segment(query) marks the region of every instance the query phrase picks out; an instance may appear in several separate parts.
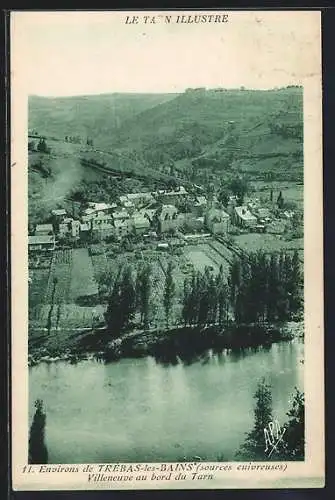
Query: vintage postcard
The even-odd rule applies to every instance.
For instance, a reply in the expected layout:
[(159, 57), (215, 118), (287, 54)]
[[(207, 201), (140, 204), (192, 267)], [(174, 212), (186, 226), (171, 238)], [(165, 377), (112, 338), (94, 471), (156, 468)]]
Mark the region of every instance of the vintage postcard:
[(190, 489), (324, 487), (323, 281), (321, 15), (318, 11), (230, 11), (79, 11), (15, 12), (11, 14), (11, 110), (12, 384), (12, 456), (13, 486), (15, 490)]

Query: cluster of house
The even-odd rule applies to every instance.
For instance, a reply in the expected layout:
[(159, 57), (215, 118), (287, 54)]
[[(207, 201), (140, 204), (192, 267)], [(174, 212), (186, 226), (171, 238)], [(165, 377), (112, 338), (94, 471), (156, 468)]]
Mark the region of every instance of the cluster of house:
[(232, 196), (226, 211), (217, 207), (215, 200), (208, 201), (205, 196), (190, 196), (185, 188), (182, 186), (173, 191), (160, 190), (156, 192), (130, 193), (119, 197), (118, 203), (102, 203), (90, 202), (82, 212), (79, 218), (69, 217), (65, 209), (57, 209), (52, 211), (53, 224), (42, 224), (37, 226), (33, 235), (29, 236), (29, 250), (55, 249), (56, 241), (68, 236), (74, 239), (85, 239), (93, 235), (103, 239), (109, 236), (113, 236), (120, 240), (131, 234), (147, 236), (178, 231), (182, 234), (200, 232), (206, 230), (213, 234), (223, 234), (228, 232), (231, 223), (238, 226), (251, 229), (259, 228), (270, 219), (270, 212), (266, 209), (249, 205), (243, 206), (236, 206), (236, 199)]

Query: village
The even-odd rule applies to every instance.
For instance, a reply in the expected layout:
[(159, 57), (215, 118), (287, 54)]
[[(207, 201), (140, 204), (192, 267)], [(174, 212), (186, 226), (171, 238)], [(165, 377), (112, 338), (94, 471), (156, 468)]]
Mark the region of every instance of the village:
[(61, 207), (52, 210), (48, 217), (29, 230), (29, 304), (30, 328), (35, 330), (48, 328), (52, 330), (89, 328), (104, 323), (104, 316), (113, 280), (129, 266), (134, 270), (134, 280), (138, 271), (149, 263), (150, 267), (152, 292), (151, 311), (151, 325), (164, 328), (164, 312), (162, 304), (167, 268), (172, 265), (176, 292), (172, 312), (172, 324), (181, 320), (181, 300), (185, 280), (190, 279), (195, 272), (204, 272), (207, 268), (214, 276), (222, 271), (227, 278), (234, 258), (259, 250), (269, 254), (297, 250), (303, 260), (302, 238), (292, 238), (295, 214), (294, 210), (278, 209), (277, 197), (262, 199), (255, 196), (244, 197), (243, 205), (239, 205), (237, 196), (230, 195), (224, 208), (216, 194), (206, 194), (196, 187), (187, 190), (184, 186), (178, 186), (174, 189), (124, 194), (117, 199), (106, 202), (89, 202), (82, 204), (73, 214)]
[(227, 205), (224, 209), (215, 195), (211, 196), (190, 194), (183, 186), (179, 186), (174, 190), (159, 190), (155, 192), (128, 193), (112, 203), (90, 202), (81, 208), (79, 216), (73, 216), (62, 208), (52, 210), (48, 221), (36, 225), (29, 234), (29, 252), (50, 251), (67, 246), (85, 245), (101, 241), (114, 242), (134, 237), (137, 242), (157, 243), (157, 249), (164, 250), (176, 244), (182, 245), (218, 235), (227, 236), (231, 234), (262, 233), (270, 233), (281, 234), (294, 214), (292, 210), (282, 210), (280, 214), (272, 208), (263, 205), (258, 198), (247, 198), (242, 206), (238, 206), (237, 196), (230, 196)]

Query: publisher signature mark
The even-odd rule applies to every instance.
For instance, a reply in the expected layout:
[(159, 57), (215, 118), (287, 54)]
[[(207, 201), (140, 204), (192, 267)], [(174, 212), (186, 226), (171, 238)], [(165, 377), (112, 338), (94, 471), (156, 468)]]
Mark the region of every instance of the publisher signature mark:
[(277, 420), (269, 423), (265, 429), (264, 427), (265, 450), (265, 454), (266, 452), (269, 459), (275, 451), (279, 453), (279, 444), (283, 441), (283, 437), (286, 431), (285, 427), (281, 427)]

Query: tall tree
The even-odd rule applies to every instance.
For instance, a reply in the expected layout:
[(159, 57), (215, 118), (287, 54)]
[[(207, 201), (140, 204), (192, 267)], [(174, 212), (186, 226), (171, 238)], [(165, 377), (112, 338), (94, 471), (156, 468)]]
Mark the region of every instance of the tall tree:
[(105, 315), (108, 331), (113, 337), (117, 337), (120, 333), (122, 326), (121, 304), (120, 289), (120, 284), (117, 277), (116, 278), (110, 294), (109, 296), (107, 308)]
[(182, 319), (185, 327), (186, 326), (191, 323), (191, 287), (188, 279), (186, 277), (184, 281), (183, 292), (182, 313)]
[(304, 393), (295, 388), (295, 393), (293, 398), (292, 405), (287, 414), (289, 418), (288, 422), (285, 425), (286, 430), (285, 435), (285, 439), (283, 440), (284, 448), (284, 458), (288, 460), (304, 460), (305, 452), (305, 402)]
[(121, 275), (121, 269), (119, 269), (118, 275), (115, 279), (113, 287), (109, 297), (107, 309), (105, 315), (108, 331), (113, 337), (117, 337), (121, 332), (123, 330), (128, 328), (130, 323), (134, 316), (136, 308), (136, 295), (132, 275), (132, 269), (128, 266)]
[(231, 265), (230, 270), (229, 282), (230, 292), (230, 299), (232, 308), (235, 309), (235, 305), (236, 299), (242, 283), (242, 277), (241, 260), (235, 257)]
[(201, 275), (200, 273), (197, 281), (198, 287), (199, 301), (198, 320), (198, 324), (203, 327), (208, 322), (210, 307), (210, 298), (208, 292), (208, 283), (209, 281), (208, 270), (204, 270), (206, 271)]
[(45, 442), (45, 435), (46, 415), (43, 408), (43, 401), (38, 398), (35, 402), (35, 412), (32, 423), (30, 428), (29, 441), (29, 458), (28, 460), (30, 464), (44, 464), (48, 463), (48, 453), (47, 448)]
[(227, 284), (224, 275), (223, 270), (223, 266), (221, 265), (216, 279), (217, 295), (218, 320), (220, 326), (222, 326), (225, 322), (227, 325), (228, 321), (229, 304), (228, 289)]
[(289, 303), (290, 307), (290, 312), (295, 314), (301, 309), (302, 301), (302, 294), (303, 276), (301, 270), (301, 268), (298, 251), (295, 251), (292, 257), (291, 262), (291, 272), (288, 278)]
[(138, 274), (136, 287), (137, 291), (136, 292), (138, 296), (137, 300), (139, 300), (137, 304), (139, 308), (141, 316), (141, 321), (146, 329), (149, 325), (150, 302), (151, 288), (151, 278), (150, 280), (151, 270), (150, 265), (145, 265)]
[(270, 260), (268, 268), (268, 282), (267, 305), (267, 318), (269, 322), (276, 320), (277, 316), (278, 296), (279, 283), (278, 264), (278, 260), (276, 254), (271, 254)]
[(168, 264), (166, 275), (164, 292), (163, 299), (164, 309), (165, 311), (166, 325), (167, 329), (169, 327), (170, 315), (172, 307), (175, 290), (175, 284), (173, 278), (173, 266), (171, 260)]
[(273, 419), (272, 416), (272, 400), (271, 387), (266, 382), (264, 378), (258, 383), (257, 389), (254, 395), (254, 398), (256, 402), (254, 410), (254, 425), (252, 430), (248, 433), (245, 441), (238, 452), (237, 455), (245, 460), (267, 460), (268, 458), (265, 452), (265, 443), (264, 430)]
[(232, 179), (230, 183), (230, 189), (235, 196), (237, 197), (237, 201), (238, 205), (243, 205), (244, 199), (248, 191), (248, 185), (246, 179), (240, 176), (237, 176)]
[(282, 209), (284, 205), (284, 199), (282, 193), (282, 191), (280, 191), (277, 199), (277, 205), (279, 209)]
[(132, 270), (129, 265), (125, 270), (123, 274), (122, 280), (120, 284), (120, 299), (121, 297), (120, 311), (122, 319), (122, 328), (128, 327), (130, 322), (133, 318), (135, 313), (136, 305), (136, 297), (135, 288), (132, 275)]
[(43, 153), (49, 153), (50, 151), (47, 145), (45, 138), (41, 137), (37, 145), (37, 151)]

